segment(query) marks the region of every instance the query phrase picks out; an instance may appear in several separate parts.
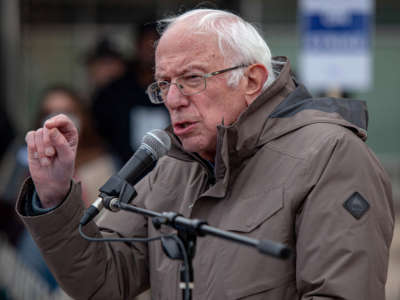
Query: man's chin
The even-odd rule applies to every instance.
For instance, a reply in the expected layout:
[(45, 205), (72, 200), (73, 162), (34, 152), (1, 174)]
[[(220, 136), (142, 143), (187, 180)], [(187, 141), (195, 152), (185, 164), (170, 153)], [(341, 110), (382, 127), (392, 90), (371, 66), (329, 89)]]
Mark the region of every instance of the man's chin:
[(201, 152), (201, 148), (198, 143), (194, 142), (191, 138), (184, 138), (180, 139), (182, 143), (184, 150), (188, 152), (197, 152), (195, 153)]
[(183, 147), (186, 152), (196, 153), (199, 155), (204, 159), (209, 161), (213, 161), (215, 156), (215, 151), (206, 151), (204, 146), (203, 148), (201, 144), (189, 143), (186, 142), (182, 143)]

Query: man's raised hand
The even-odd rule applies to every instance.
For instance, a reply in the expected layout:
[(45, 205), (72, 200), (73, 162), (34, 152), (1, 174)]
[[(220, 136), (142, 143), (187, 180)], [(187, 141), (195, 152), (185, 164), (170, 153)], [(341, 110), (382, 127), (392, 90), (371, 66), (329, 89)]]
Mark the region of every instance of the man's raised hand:
[(28, 160), (30, 173), (43, 208), (56, 206), (65, 198), (69, 190), (71, 181), (74, 171), (75, 160), (78, 143), (78, 132), (74, 124), (66, 115), (60, 114), (46, 121), (43, 127), (33, 131), (29, 131), (25, 137), (28, 149)]

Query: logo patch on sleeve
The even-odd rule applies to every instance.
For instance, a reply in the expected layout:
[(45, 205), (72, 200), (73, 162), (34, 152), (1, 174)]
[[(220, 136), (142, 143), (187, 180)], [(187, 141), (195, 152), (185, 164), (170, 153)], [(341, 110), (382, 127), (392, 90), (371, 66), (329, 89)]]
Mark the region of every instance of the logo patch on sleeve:
[(370, 206), (367, 200), (362, 197), (358, 192), (355, 192), (345, 201), (343, 205), (346, 210), (354, 217), (358, 220), (367, 212)]

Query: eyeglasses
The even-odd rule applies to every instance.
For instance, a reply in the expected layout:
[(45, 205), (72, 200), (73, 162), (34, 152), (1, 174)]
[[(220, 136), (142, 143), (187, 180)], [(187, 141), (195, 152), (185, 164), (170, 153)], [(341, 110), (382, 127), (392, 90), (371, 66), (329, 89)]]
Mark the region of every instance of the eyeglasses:
[(184, 75), (177, 78), (174, 83), (166, 81), (158, 81), (151, 84), (147, 88), (146, 92), (150, 99), (153, 104), (159, 104), (164, 103), (166, 99), (171, 85), (175, 84), (182, 95), (189, 96), (197, 94), (205, 90), (206, 88), (206, 79), (220, 74), (240, 68), (247, 67), (248, 65), (242, 64), (233, 67), (205, 74), (196, 74)]

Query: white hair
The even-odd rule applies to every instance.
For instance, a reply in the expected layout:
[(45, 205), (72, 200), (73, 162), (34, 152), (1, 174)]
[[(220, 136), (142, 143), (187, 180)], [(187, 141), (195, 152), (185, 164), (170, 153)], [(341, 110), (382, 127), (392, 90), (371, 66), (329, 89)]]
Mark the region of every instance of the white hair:
[[(184, 25), (193, 33), (213, 33), (217, 35), (219, 49), (222, 56), (230, 63), (234, 65), (259, 63), (265, 66), (268, 71), (268, 78), (263, 87), (263, 91), (276, 79), (272, 67), (272, 56), (269, 47), (256, 28), (251, 24), (247, 22), (240, 17), (227, 11), (211, 9), (194, 9), (180, 15), (163, 19), (159, 21), (159, 27), (162, 35), (173, 25), (191, 18), (196, 18), (195, 22), (191, 21)], [(235, 87), (238, 84), (243, 73), (243, 69), (237, 69), (229, 73), (228, 84)]]

